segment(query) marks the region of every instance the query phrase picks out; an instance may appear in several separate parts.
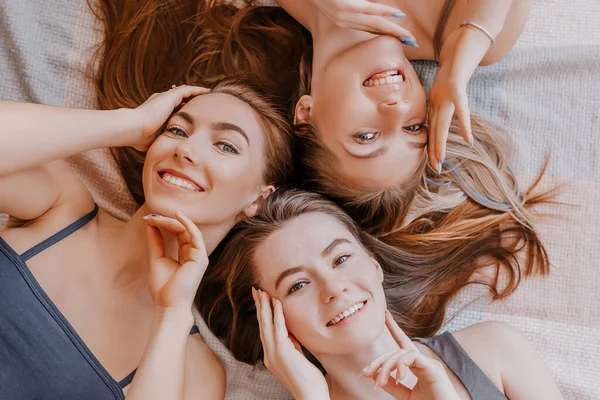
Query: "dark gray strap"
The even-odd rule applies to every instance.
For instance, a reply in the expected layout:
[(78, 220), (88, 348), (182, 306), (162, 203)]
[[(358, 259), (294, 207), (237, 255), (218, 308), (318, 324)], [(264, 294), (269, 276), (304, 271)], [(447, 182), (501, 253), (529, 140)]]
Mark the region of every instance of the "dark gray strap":
[(57, 243), (73, 233), (94, 219), (98, 212), (98, 206), (96, 203), (92, 211), (52, 236), (23, 253), (20, 257), (25, 262), (47, 248)]
[(470, 357), (450, 332), (445, 332), (430, 339), (413, 338), (427, 346), (438, 355), (463, 384), (473, 400), (507, 400), (507, 398)]

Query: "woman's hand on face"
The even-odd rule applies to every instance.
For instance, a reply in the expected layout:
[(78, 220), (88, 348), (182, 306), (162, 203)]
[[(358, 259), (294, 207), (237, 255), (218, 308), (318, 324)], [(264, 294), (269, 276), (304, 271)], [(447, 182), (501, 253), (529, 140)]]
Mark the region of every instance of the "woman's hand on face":
[(440, 68), (430, 92), (429, 130), (428, 147), (428, 154), (432, 168), (438, 172), (445, 159), (446, 149), (446, 143), (453, 116), (456, 114), (461, 130), (461, 135), (468, 146), (472, 146), (474, 140), (471, 129), (470, 110), (466, 91), (469, 80), (478, 64), (471, 65), (464, 60), (463, 54), (468, 54), (469, 48), (460, 41), (460, 31), (452, 33), (445, 42), (440, 55)]
[(136, 141), (131, 146), (140, 151), (145, 151), (149, 148), (156, 133), (168, 119), (175, 109), (184, 101), (199, 95), (210, 93), (210, 89), (200, 87), (183, 85), (161, 93), (156, 93), (151, 96), (142, 104), (133, 110), (140, 124), (139, 135)]
[(408, 38), (413, 44), (416, 44), (416, 40), (412, 33), (386, 18), (387, 17), (394, 17), (399, 18), (406, 15), (396, 8), (379, 4), (366, 0), (310, 0), (316, 8), (338, 27), (363, 31), (376, 34), (390, 35), (399, 38), (404, 38), (404, 44)]
[[(149, 287), (155, 306), (166, 311), (172, 310), (177, 311), (190, 312), (199, 285), (208, 265), (208, 258), (202, 235), (197, 226), (187, 217), (181, 213), (177, 211), (176, 219), (154, 215), (147, 217), (147, 235), (150, 257)], [(166, 230), (177, 236), (178, 246), (178, 261), (166, 256), (163, 236), (159, 228)]]
[[(459, 397), (454, 388), (441, 363), (420, 353), (415, 345), (401, 329), (394, 320), (390, 313), (386, 310), (386, 325), (400, 349), (385, 353), (377, 358), (365, 368), (363, 376), (374, 379), (377, 386), (381, 387), (397, 399), (410, 400), (458, 400)], [(412, 390), (399, 383), (406, 375), (408, 369), (419, 379), (416, 385)], [(396, 370), (396, 378), (391, 377), (391, 372)]]
[(269, 295), (263, 291), (252, 288), (252, 294), (255, 302), (260, 331), (260, 336), (264, 353), (264, 364), (280, 381), (292, 395), (296, 399), (329, 399), (329, 392), (327, 383), (323, 375), (303, 354), (300, 345), (294, 337), (289, 335), (286, 327), (281, 302), (276, 299), (272, 299), (272, 308)]

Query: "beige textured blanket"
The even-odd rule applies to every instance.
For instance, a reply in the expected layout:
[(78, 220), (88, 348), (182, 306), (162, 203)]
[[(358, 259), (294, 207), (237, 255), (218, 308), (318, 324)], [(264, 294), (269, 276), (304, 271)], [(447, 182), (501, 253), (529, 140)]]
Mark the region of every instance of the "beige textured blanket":
[[(577, 205), (570, 208), (551, 208), (565, 218), (542, 221), (539, 226), (550, 253), (553, 269), (549, 278), (525, 280), (516, 294), (506, 301), (490, 305), (475, 288), (466, 291), (455, 304), (451, 313), (461, 310), (448, 324), (448, 328), (454, 330), (479, 321), (491, 319), (509, 322), (523, 331), (545, 358), (566, 399), (600, 399), (600, 266), (599, 259), (600, 227), (600, 141), (600, 4), (599, 0), (534, 0), (531, 17), (516, 47), (505, 60), (493, 66), (478, 69), (468, 89), (473, 112), (500, 122), (510, 129), (518, 146), (516, 173), (526, 183), (538, 170), (547, 151), (552, 150), (551, 164), (545, 184), (566, 184), (560, 200)], [(102, 35), (84, 0), (3, 0), (0, 5), (0, 99), (20, 100), (78, 107), (94, 107), (90, 78), (85, 73), (91, 49)], [(71, 159), (72, 165), (89, 186), (99, 204), (122, 218), (127, 218), (135, 208), (112, 161), (102, 149)], [(259, 369), (253, 370), (235, 363), (224, 347), (203, 328), (203, 335), (226, 365), (229, 377), (228, 398), (286, 398), (280, 386)], [(434, 63), (420, 62), (417, 67), (424, 81), (430, 85), (436, 70)]]

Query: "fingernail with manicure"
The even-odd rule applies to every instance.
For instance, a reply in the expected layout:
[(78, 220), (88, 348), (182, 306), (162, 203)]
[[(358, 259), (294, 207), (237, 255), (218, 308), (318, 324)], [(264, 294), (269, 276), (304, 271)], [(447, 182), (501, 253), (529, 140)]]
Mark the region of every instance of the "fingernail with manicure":
[(161, 217), (161, 215), (157, 214), (149, 214), (143, 217), (144, 220), (148, 220), (154, 218)]
[(475, 137), (471, 136), (470, 143), (470, 147), (473, 147), (474, 145), (474, 138)]
[(438, 167), (437, 171), (438, 175), (440, 175), (442, 171), (442, 161), (439, 161), (438, 163)]
[(361, 371), (359, 375), (359, 377), (363, 376), (366, 372), (368, 370), (369, 366), (365, 366), (367, 367), (364, 367)]
[(405, 36), (401, 36), (400, 39), (403, 44), (411, 47), (418, 48), (420, 46), (409, 37)]
[(392, 17), (399, 18), (405, 17), (407, 15), (402, 12), (396, 12), (392, 14)]

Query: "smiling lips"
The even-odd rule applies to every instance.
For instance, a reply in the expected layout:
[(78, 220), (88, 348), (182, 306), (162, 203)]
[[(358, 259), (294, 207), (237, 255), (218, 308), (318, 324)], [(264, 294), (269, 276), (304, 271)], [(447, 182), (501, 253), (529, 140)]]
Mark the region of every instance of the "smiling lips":
[(341, 321), (352, 316), (356, 313), (361, 309), (363, 308), (366, 302), (363, 301), (355, 304), (350, 307), (344, 311), (335, 316), (335, 317), (326, 324), (327, 327), (333, 326), (337, 324)]
[(382, 86), (385, 85), (402, 83), (405, 79), (403, 74), (401, 70), (395, 70), (391, 69), (393, 70), (388, 70), (371, 75), (368, 79), (363, 82), (363, 86), (366, 87)]
[(160, 171), (159, 174), (159, 178), (165, 182), (171, 185), (194, 192), (201, 192), (205, 190), (190, 179), (186, 177), (182, 176), (182, 174), (177, 174), (173, 171)]

